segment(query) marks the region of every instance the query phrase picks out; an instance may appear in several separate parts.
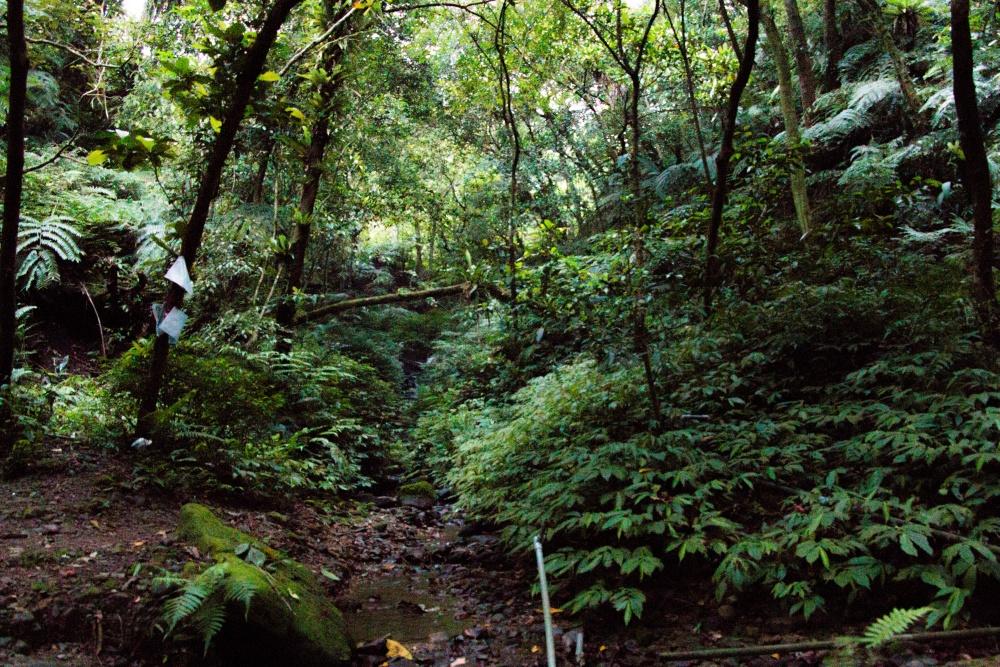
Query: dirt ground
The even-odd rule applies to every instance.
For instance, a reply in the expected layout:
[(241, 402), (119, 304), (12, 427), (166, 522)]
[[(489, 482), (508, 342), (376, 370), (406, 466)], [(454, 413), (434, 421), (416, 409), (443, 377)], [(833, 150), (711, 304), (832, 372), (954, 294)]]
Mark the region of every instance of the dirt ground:
[[(422, 508), (401, 505), (393, 496), (370, 496), (349, 501), (305, 501), (273, 507), (245, 506), (209, 498), (182, 498), (134, 484), (132, 464), (120, 455), (66, 445), (51, 445), (29, 474), (0, 486), (0, 665), (129, 665), (190, 664), (198, 661), (200, 647), (164, 640), (155, 626), (162, 600), (151, 592), (150, 578), (159, 568), (176, 569), (199, 556), (172, 534), (180, 504), (194, 499), (212, 506), (222, 518), (284, 550), (317, 572), (344, 614), (358, 647), (357, 665), (416, 664), (450, 667), (481, 665), (544, 665), (544, 630), (538, 599), (530, 593), (536, 576), (530, 554), (509, 554), (494, 534), (468, 526), (445, 505)], [(637, 625), (625, 629), (614, 617), (573, 618), (556, 610), (556, 643), (560, 665), (578, 664), (574, 656), (578, 633), (583, 632), (584, 665), (664, 665), (657, 653), (688, 648), (798, 641), (840, 633), (800, 625), (781, 615), (715, 603), (710, 591), (673, 591)], [(894, 646), (885, 657), (852, 663), (920, 667), (951, 664), (1000, 665), (1000, 646), (994, 638), (955, 644)], [(817, 651), (705, 662), (685, 661), (676, 665), (800, 665), (845, 664), (835, 657)], [(404, 645), (414, 658), (389, 660), (385, 653), (386, 636)]]

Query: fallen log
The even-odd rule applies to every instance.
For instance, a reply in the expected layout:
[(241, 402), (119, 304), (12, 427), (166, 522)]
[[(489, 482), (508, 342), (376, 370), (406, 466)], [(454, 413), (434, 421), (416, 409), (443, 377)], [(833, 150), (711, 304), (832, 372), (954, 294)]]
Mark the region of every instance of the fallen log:
[[(343, 300), (317, 307), (296, 317), (295, 322), (299, 324), (314, 321), (342, 312), (362, 307), (422, 300), (422, 299), (461, 295), (468, 298), (477, 286), (466, 282), (456, 284), (419, 290), (392, 293), (374, 296)], [(479, 287), (496, 298), (501, 299), (506, 297), (502, 290), (494, 286)]]

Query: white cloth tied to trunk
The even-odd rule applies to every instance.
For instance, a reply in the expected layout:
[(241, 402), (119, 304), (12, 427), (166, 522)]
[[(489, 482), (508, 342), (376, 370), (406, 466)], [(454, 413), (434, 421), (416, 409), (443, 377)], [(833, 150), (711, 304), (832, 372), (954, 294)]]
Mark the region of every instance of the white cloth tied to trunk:
[(189, 274), (186, 262), (183, 256), (179, 256), (175, 261), (166, 274), (166, 278), (179, 286), (189, 295), (193, 293), (193, 283)]
[(166, 334), (173, 339), (178, 339), (189, 316), (182, 310), (175, 307), (164, 316), (159, 325), (159, 331)]
[(157, 303), (152, 305), (152, 310), (156, 326), (156, 335), (166, 334), (169, 338), (172, 344), (176, 344), (182, 330), (189, 316), (182, 310), (178, 308), (173, 308), (164, 317), (163, 310), (163, 306)]

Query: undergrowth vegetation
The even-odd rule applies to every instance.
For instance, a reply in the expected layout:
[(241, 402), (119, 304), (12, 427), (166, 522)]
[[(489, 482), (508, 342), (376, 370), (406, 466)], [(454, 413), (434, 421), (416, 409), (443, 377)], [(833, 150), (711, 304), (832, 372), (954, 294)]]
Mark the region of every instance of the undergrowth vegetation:
[[(932, 265), (919, 250), (893, 260), (860, 237), (830, 248), (826, 257), (797, 252), (769, 258), (786, 268), (754, 295), (732, 295), (714, 320), (704, 321), (689, 309), (665, 307), (651, 316), (651, 330), (659, 335), (654, 362), (663, 415), (653, 424), (641, 368), (622, 346), (592, 344), (576, 352), (541, 346), (549, 332), (577, 325), (579, 304), (571, 292), (561, 311), (523, 309), (521, 330), (490, 328), (440, 343), (429, 372), (436, 382), (423, 395), (428, 408), (417, 429), (445, 483), (452, 485), (467, 512), (499, 523), (512, 546), (527, 550), (535, 533), (549, 543), (548, 566), (570, 611), (610, 604), (628, 620), (641, 614), (648, 594), (670, 585), (679, 572), (709, 570), (719, 598), (764, 590), (804, 617), (847, 604), (880, 605), (886, 588), (910, 601), (933, 600), (928, 622), (954, 623), (979, 588), (1000, 582), (996, 478), (1000, 429), (1000, 381), (992, 354), (981, 343), (961, 295), (961, 262)], [(540, 371), (508, 400), (496, 400), (490, 388), (510, 382), (513, 372), (503, 352), (514, 344)], [(846, 255), (852, 257), (852, 275), (837, 275)], [(563, 259), (563, 265), (593, 263), (589, 257)], [(600, 317), (601, 301), (591, 299), (590, 316)], [(652, 259), (676, 264), (675, 254)]]

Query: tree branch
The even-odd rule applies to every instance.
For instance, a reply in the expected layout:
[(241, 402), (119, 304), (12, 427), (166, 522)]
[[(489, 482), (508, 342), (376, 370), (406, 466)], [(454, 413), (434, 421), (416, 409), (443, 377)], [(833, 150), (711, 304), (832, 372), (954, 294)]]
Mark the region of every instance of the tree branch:
[(117, 64), (100, 62), (92, 59), (68, 45), (55, 41), (42, 38), (26, 37), (26, 41), (33, 44), (42, 44), (54, 47), (65, 51), (91, 65), (100, 68), (112, 68), (117, 69), (123, 67), (123, 64)]

